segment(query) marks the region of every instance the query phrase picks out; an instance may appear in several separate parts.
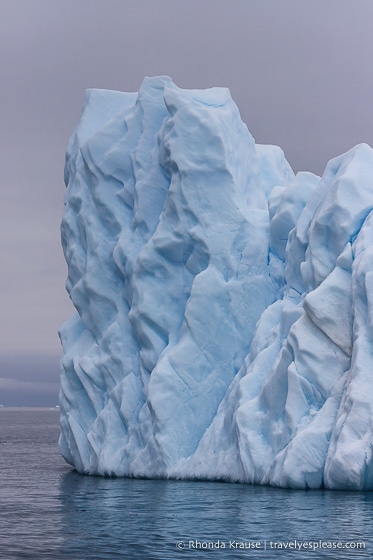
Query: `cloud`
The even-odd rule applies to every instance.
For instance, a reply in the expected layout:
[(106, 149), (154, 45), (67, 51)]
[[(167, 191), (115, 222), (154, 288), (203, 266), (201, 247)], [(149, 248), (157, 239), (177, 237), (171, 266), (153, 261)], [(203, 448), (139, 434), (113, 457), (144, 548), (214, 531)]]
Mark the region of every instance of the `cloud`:
[(7, 406), (55, 406), (58, 402), (59, 383), (53, 383), (30, 381), (20, 381), (16, 379), (6, 378), (0, 377), (0, 404)]
[(54, 406), (58, 401), (59, 383), (40, 383), (36, 381), (20, 381), (17, 379), (12, 379), (5, 377), (0, 377), (0, 384), (1, 404), (8, 406)]
[(44, 354), (36, 355), (24, 355), (2, 354), (0, 357), (0, 404), (8, 406), (54, 406), (58, 403), (59, 381), (59, 355), (52, 355)]

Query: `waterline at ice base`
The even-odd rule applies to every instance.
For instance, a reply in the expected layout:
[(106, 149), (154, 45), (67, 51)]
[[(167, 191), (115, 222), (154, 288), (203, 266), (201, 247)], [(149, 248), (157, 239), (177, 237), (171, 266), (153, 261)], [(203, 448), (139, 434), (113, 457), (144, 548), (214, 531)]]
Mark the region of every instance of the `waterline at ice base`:
[(60, 449), (64, 459), (82, 473), (116, 476), (206, 479), (270, 485), (289, 488), (373, 490), (373, 149), (363, 143), (329, 162), (321, 178), (307, 171), (294, 174), (280, 147), (256, 145), (227, 89), (182, 90), (167, 77), (146, 78), (137, 94), (90, 89), (86, 94), (82, 116), (68, 146), (65, 173), (67, 187), (61, 237), (68, 267), (67, 289), (77, 312), (60, 330), (63, 349), (60, 398), (61, 418)]

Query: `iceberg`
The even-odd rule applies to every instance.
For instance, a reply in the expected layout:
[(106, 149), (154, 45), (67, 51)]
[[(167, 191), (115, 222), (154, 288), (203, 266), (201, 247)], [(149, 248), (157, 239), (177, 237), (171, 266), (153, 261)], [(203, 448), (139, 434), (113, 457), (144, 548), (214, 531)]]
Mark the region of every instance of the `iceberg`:
[(86, 92), (81, 119), (68, 144), (65, 169), (66, 195), (61, 235), (69, 273), (66, 286), (77, 313), (59, 330), (62, 345), (60, 405), (61, 427), (59, 445), (62, 456), (81, 473), (115, 476), (213, 479), (293, 488), (373, 490), (373, 149), (364, 143), (331, 160), (321, 178), (307, 171), (294, 174), (280, 147), (257, 145), (241, 118), (228, 89), (188, 90), (178, 88), (169, 77), (146, 78), (137, 94), (92, 89)]

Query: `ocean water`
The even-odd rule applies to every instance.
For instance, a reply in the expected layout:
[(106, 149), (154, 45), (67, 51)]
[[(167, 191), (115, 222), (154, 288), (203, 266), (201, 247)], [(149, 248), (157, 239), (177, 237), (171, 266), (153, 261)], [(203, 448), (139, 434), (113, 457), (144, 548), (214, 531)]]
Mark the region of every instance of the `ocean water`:
[(59, 410), (0, 408), (0, 559), (56, 560), (61, 559), (85, 560), (118, 559), (140, 560), (155, 559), (262, 559), (348, 559), (373, 558), (373, 492), (295, 491), (228, 483), (117, 479), (81, 476), (63, 461), (57, 450)]

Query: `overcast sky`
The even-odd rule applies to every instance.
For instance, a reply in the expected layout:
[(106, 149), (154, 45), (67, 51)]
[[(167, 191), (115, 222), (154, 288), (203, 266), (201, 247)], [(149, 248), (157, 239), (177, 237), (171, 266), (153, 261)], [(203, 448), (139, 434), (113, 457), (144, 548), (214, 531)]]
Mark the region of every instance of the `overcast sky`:
[(66, 268), (60, 247), (59, 226), (63, 209), (63, 165), (67, 141), (79, 118), (84, 90), (93, 87), (136, 92), (145, 75), (169, 74), (178, 86), (188, 88), (228, 86), (256, 142), (281, 145), (294, 170), (308, 170), (321, 174), (328, 160), (361, 142), (373, 143), (373, 0), (0, 0), (0, 155), (1, 218), (0, 223), (0, 403), (11, 405), (52, 405), (57, 404), (59, 347), (57, 329), (74, 311), (64, 290)]

